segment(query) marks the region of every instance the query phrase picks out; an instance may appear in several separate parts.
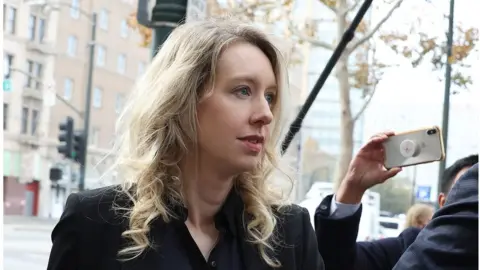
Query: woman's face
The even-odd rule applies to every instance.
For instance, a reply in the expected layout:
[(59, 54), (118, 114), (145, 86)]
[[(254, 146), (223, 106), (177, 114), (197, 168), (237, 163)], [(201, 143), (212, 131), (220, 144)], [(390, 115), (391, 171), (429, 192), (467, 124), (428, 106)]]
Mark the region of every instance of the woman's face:
[(204, 165), (208, 163), (219, 167), (226, 173), (239, 173), (252, 170), (260, 161), (263, 155), (265, 144), (268, 139), (269, 127), (273, 117), (271, 109), (277, 93), (276, 78), (270, 62), (266, 55), (256, 46), (243, 42), (238, 42), (227, 47), (221, 55), (218, 62), (213, 92), (200, 103), (198, 109), (200, 162)]

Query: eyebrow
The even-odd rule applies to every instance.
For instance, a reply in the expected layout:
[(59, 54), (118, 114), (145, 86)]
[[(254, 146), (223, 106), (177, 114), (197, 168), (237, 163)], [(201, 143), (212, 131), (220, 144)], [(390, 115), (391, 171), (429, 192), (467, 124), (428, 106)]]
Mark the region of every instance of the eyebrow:
[[(259, 83), (257, 83), (258, 81), (255, 76), (247, 75), (236, 75), (238, 76), (234, 76), (229, 80), (235, 82), (239, 82), (246, 81), (252, 84), (256, 85)], [(278, 87), (275, 81), (274, 83), (268, 86), (267, 89), (273, 89), (277, 90)]]

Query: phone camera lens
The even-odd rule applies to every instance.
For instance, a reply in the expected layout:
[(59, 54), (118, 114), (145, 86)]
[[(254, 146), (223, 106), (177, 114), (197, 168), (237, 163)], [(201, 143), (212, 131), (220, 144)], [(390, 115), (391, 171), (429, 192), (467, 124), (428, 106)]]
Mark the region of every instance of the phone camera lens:
[(435, 129), (431, 129), (427, 131), (427, 135), (433, 135), (437, 133), (437, 130)]

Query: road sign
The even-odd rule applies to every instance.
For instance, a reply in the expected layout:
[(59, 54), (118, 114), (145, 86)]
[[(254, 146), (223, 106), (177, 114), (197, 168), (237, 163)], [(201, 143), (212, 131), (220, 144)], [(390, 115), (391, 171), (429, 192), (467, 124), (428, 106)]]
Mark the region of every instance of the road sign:
[(205, 0), (188, 0), (187, 5), (186, 18), (186, 22), (196, 21), (203, 20), (206, 18), (207, 14), (207, 1)]
[(431, 187), (429, 186), (418, 186), (416, 192), (416, 199), (422, 201), (430, 201), (431, 191)]
[(3, 91), (6, 92), (10, 92), (12, 90), (12, 86), (11, 81), (10, 79), (4, 79), (3, 82)]

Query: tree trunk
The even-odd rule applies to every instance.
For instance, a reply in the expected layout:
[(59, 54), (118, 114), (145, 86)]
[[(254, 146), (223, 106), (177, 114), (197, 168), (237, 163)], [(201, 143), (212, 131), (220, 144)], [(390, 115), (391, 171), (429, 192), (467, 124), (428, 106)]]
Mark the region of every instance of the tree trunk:
[[(335, 189), (338, 188), (346, 173), (349, 165), (352, 159), (353, 149), (353, 141), (354, 123), (350, 106), (350, 89), (348, 65), (349, 55), (344, 53), (340, 58), (336, 66), (336, 75), (339, 86), (339, 97), (341, 113), (340, 128), (340, 151), (336, 165), (334, 176)], [(347, 27), (346, 17), (339, 13), (337, 16), (337, 32), (338, 40), (340, 40), (344, 33)], [(344, 10), (347, 5), (346, 0), (339, 0), (337, 3), (337, 10)]]

